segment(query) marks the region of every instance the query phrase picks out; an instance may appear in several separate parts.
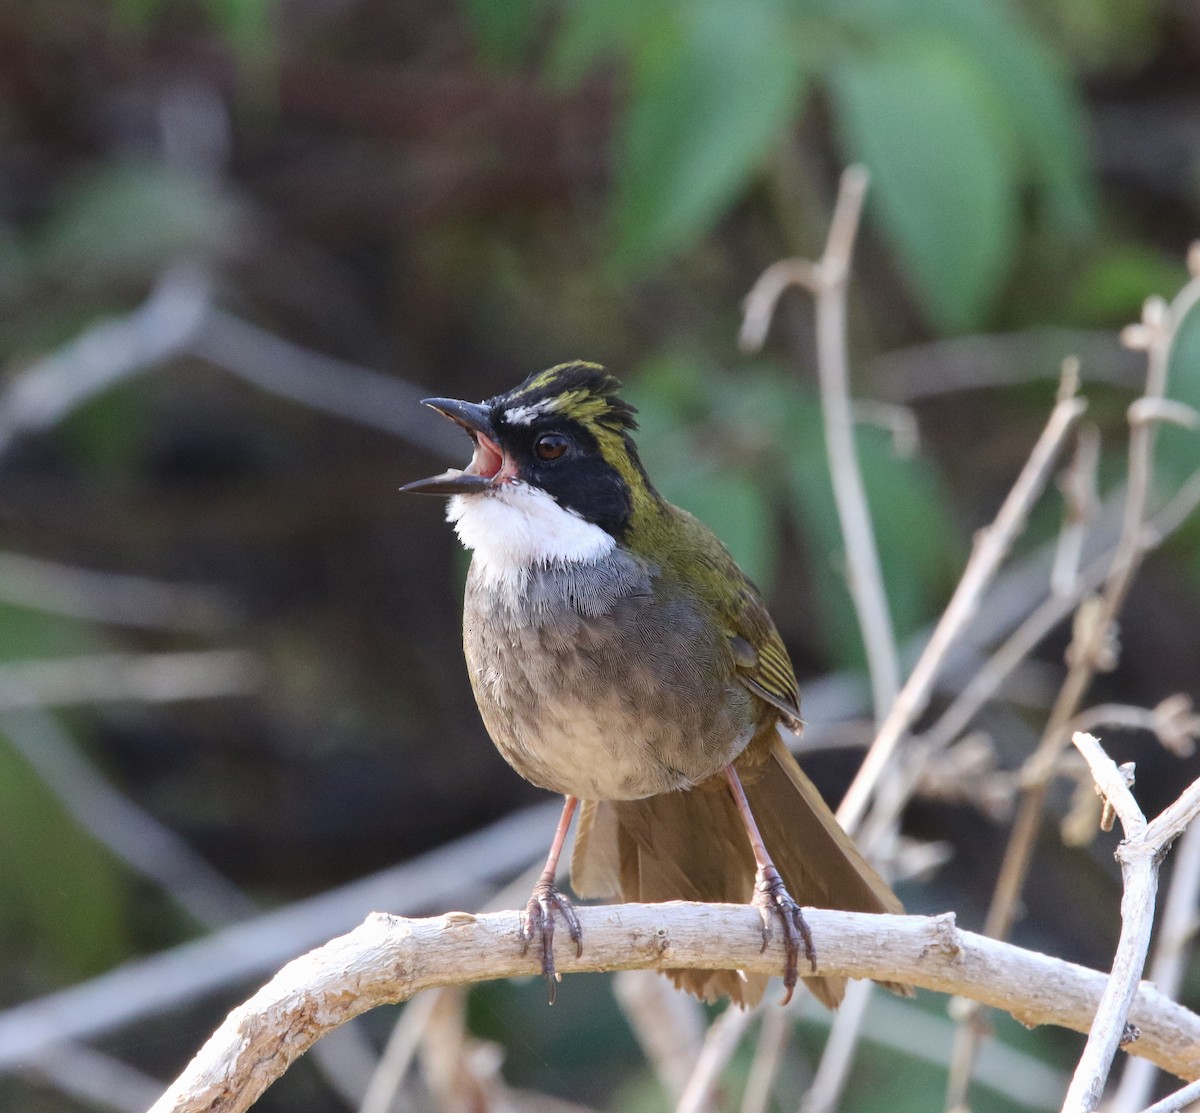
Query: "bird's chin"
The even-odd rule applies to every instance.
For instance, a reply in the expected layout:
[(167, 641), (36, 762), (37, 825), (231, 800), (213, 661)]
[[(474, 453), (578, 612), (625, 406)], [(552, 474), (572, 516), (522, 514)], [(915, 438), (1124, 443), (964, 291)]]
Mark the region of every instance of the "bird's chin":
[(479, 492), (458, 494), (450, 499), (446, 512), (464, 546), (473, 551), (481, 573), (488, 578), (508, 579), (520, 576), (532, 568), (557, 564), (595, 561), (612, 550), (616, 542), (604, 530), (558, 504), (547, 492), (519, 481), (495, 483), (485, 492), (490, 497), (479, 497)]

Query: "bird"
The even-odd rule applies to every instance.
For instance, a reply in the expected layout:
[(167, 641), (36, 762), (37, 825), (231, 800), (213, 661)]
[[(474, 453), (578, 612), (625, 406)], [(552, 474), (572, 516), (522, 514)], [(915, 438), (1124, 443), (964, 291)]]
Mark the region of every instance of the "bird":
[[(574, 360), (531, 375), (519, 386), (479, 403), (436, 397), (423, 402), (468, 433), (474, 450), (468, 466), (407, 484), (400, 490), (449, 497), (446, 516), (472, 555), (464, 593), (463, 644), (471, 685), (485, 727), (502, 756), (521, 777), (565, 799), (546, 864), (521, 918), (523, 947), (537, 942), (552, 1004), (557, 976), (553, 945), (557, 915), (581, 956), (584, 937), (571, 901), (554, 883), (572, 816), (580, 813), (571, 862), (571, 886), (578, 897), (647, 902), (677, 900), (752, 903), (761, 916), (764, 949), (777, 926), (785, 943), (785, 1004), (799, 980), (827, 1007), (838, 1006), (846, 980), (816, 973), (816, 950), (800, 904), (855, 911), (901, 913), (901, 902), (853, 843), (789, 751), (782, 729), (798, 734), (802, 728), (797, 677), (761, 594), (714, 533), (694, 516), (660, 496), (646, 473), (633, 438), (637, 410), (620, 396), (621, 382), (598, 364)], [(679, 988), (709, 1001), (724, 998), (746, 1007), (762, 999), (769, 977), (739, 970), (665, 970)]]

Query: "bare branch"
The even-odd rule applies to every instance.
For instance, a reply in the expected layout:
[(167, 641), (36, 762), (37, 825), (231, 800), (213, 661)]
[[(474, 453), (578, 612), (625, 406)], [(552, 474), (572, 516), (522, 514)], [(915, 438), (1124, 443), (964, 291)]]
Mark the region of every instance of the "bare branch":
[(88, 400), (121, 380), (177, 355), (198, 330), (210, 305), (211, 285), (206, 275), (194, 266), (180, 265), (165, 272), (143, 304), (126, 316), (98, 321), (68, 344), (17, 373), (0, 394), (0, 454), (5, 453), (16, 436), (52, 426)]
[(677, 1102), (683, 1094), (701, 1051), (706, 1033), (707, 1018), (699, 1001), (677, 991), (669, 982), (646, 971), (621, 971), (613, 980), (614, 995), (646, 1058), (670, 1102)]
[(98, 321), (61, 348), (16, 373), (0, 394), (0, 456), (18, 436), (55, 425), (82, 404), (121, 381), (182, 356), (195, 356), (278, 396), (383, 431), (451, 458), (460, 447), (449, 430), (424, 420), (416, 404), (425, 392), (404, 380), (322, 354), (289, 341), (214, 305), (212, 282), (201, 267), (181, 263), (164, 272), (145, 301), (126, 315)]
[(853, 981), (847, 987), (847, 992), (835, 1018), (817, 1070), (800, 1107), (802, 1113), (826, 1113), (837, 1108), (856, 1049), (866, 1010), (872, 995), (872, 983), (864, 981)]
[(221, 309), (213, 308), (206, 316), (203, 327), (190, 337), (187, 351), (259, 388), (317, 410), (379, 430), (451, 459), (462, 450), (461, 443), (447, 424), (427, 421), (418, 402), (428, 392), (405, 380), (316, 352), (292, 342)]
[[(1200, 824), (1193, 823), (1184, 835), (1175, 854), (1170, 884), (1157, 934), (1157, 940), (1148, 975), (1149, 980), (1163, 993), (1173, 998), (1177, 995), (1188, 965), (1188, 946), (1195, 936), (1197, 925), (1196, 909), (1200, 893)], [(1156, 1070), (1153, 1064), (1141, 1058), (1129, 1058), (1115, 1094), (1108, 1105), (1108, 1113), (1136, 1113), (1144, 1107), (1152, 1092)]]
[(1200, 811), (1200, 779), (1192, 783), (1177, 800), (1170, 805), (1147, 826), (1146, 837), (1159, 851), (1166, 849), (1179, 837)]
[(785, 1054), (794, 1023), (790, 1008), (770, 1008), (762, 1010), (762, 1019), (759, 1037), (743, 1094), (740, 1113), (768, 1113), (771, 1108), (771, 1093)]
[[(153, 1107), (152, 1113), (240, 1113), (293, 1061), (328, 1030), (377, 1005), (405, 1000), (425, 988), (537, 973), (538, 957), (520, 950), (518, 911), (477, 916), (463, 913), (412, 921), (375, 913), (354, 931), (287, 965), (267, 986), (229, 1016), (184, 1073)], [(858, 914), (805, 909), (818, 944), (819, 973), (896, 980), (944, 992), (964, 994), (1006, 1010), (1026, 1024), (1052, 1023), (1083, 1031), (1090, 1024), (1108, 979), (1101, 973), (956, 929), (951, 915), (933, 918)], [(676, 903), (589, 907), (578, 910), (588, 944), (581, 959), (563, 949), (558, 958), (563, 973), (638, 968), (733, 968), (776, 973), (783, 963), (781, 942), (761, 950), (761, 922), (752, 907)], [(1142, 985), (1129, 1018), (1142, 1032), (1132, 1049), (1184, 1078), (1200, 1077), (1200, 1017)]]
[(0, 552), (0, 599), (26, 607), (102, 623), (151, 629), (211, 631), (232, 625), (240, 615), (232, 599), (215, 589), (189, 584), (177, 584), (141, 576), (87, 569), (15, 553)]
[(14, 661), (0, 666), (0, 713), (40, 707), (64, 706), (109, 701), (167, 702), (249, 695), (259, 691), (265, 675), (259, 657), (245, 650), (222, 649), (143, 654), (113, 653), (39, 660)]
[[(159, 887), (198, 923), (212, 928), (252, 913), (254, 904), (231, 882), (192, 849), (184, 839), (133, 802), (96, 769), (55, 718), (36, 709), (0, 715), (0, 726), (8, 743), (24, 758), (79, 826), (138, 874)], [(0, 697), (10, 694), (6, 686), (0, 686)]]
[(1127, 1022), (1145, 963), (1154, 916), (1159, 864), (1167, 847), (1200, 808), (1200, 780), (1194, 782), (1184, 794), (1154, 821), (1148, 825), (1121, 771), (1091, 734), (1076, 731), (1071, 740), (1088, 763), (1100, 792), (1121, 818), (1126, 837), (1116, 851), (1122, 870), (1124, 889), (1121, 906), (1122, 926), (1113, 966), (1063, 1106), (1063, 1113), (1090, 1113), (1098, 1107), (1117, 1047), (1140, 1039), (1140, 1030)]
[(1096, 482), (1100, 455), (1100, 434), (1095, 424), (1089, 422), (1081, 424), (1076, 439), (1076, 450), (1070, 465), (1059, 479), (1059, 486), (1065, 501), (1064, 519), (1057, 546), (1051, 580), (1054, 593), (1058, 595), (1072, 595), (1078, 574), (1083, 545), (1088, 526), (1095, 516), (1099, 505)]
[[(1131, 424), (1128, 452), (1128, 484), (1121, 531), (1094, 618), (1085, 628), (1078, 628), (1071, 647), (1068, 673), (1047, 722), (1037, 751), (1039, 759), (1050, 760), (1066, 745), (1065, 727), (1076, 713), (1092, 681), (1101, 653), (1147, 549), (1147, 517), (1157, 422), (1136, 421)], [(1032, 785), (1025, 794), (1012, 829), (985, 927), (988, 934), (1001, 939), (1008, 934), (1029, 867), (1045, 801), (1046, 784)], [(1169, 305), (1156, 298), (1147, 299), (1141, 324), (1127, 328), (1122, 337), (1129, 346), (1146, 349), (1149, 357), (1142, 406), (1151, 405), (1165, 396), (1168, 369), (1177, 327), (1200, 300), (1200, 277), (1194, 277)]]
[(1131, 792), (1129, 783), (1117, 766), (1101, 747), (1098, 740), (1092, 735), (1083, 731), (1075, 731), (1071, 740), (1087, 762), (1098, 789), (1106, 801), (1114, 808), (1121, 820), (1128, 840), (1142, 835), (1147, 829), (1146, 819)]

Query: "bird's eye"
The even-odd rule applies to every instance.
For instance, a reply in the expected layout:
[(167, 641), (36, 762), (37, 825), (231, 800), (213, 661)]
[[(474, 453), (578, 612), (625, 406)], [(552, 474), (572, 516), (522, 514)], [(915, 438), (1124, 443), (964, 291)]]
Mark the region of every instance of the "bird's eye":
[(569, 447), (569, 441), (567, 437), (560, 433), (551, 432), (543, 434), (536, 439), (534, 446), (534, 450), (539, 459), (546, 461), (556, 460), (563, 456)]

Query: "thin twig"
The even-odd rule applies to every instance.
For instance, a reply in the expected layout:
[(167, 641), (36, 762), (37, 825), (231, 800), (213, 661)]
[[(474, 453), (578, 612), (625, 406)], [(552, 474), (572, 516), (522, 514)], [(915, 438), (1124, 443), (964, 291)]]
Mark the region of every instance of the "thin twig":
[(707, 1017), (700, 1003), (689, 995), (680, 993), (668, 980), (645, 971), (621, 971), (613, 978), (613, 993), (669, 1103), (674, 1105), (680, 1100), (702, 1052), (706, 1035)]
[(1153, 924), (1159, 864), (1168, 846), (1200, 810), (1200, 780), (1196, 781), (1156, 819), (1148, 824), (1131, 791), (1126, 778), (1092, 735), (1076, 731), (1071, 740), (1087, 762), (1100, 793), (1120, 818), (1126, 836), (1116, 851), (1125, 885), (1121, 905), (1122, 926), (1113, 966), (1063, 1106), (1063, 1113), (1092, 1113), (1098, 1106), (1117, 1047), (1137, 1040), (1141, 1034), (1126, 1023), (1142, 974)]
[(772, 1089), (784, 1057), (795, 1019), (789, 1008), (770, 1008), (761, 1011), (762, 1020), (759, 1035), (741, 1103), (740, 1113), (769, 1113)]
[[(426, 1026), (434, 1012), (440, 1007), (437, 997), (442, 991), (427, 992), (408, 1005), (394, 1026), (384, 1051), (372, 1072), (358, 1107), (359, 1113), (388, 1113), (425, 1035)], [(488, 911), (498, 910), (528, 895), (544, 867), (537, 863), (495, 894), (483, 908)]]
[[(1151, 472), (1157, 425), (1152, 421), (1137, 421), (1131, 427), (1128, 454), (1128, 482), (1122, 528), (1096, 616), (1085, 644), (1073, 645), (1067, 677), (1044, 730), (1035, 759), (1047, 764), (1066, 744), (1064, 728), (1077, 711), (1095, 673), (1099, 639), (1106, 638), (1132, 584), (1133, 577), (1145, 553), (1144, 522), (1151, 491)], [(1011, 833), (985, 928), (987, 933), (1001, 939), (1008, 934), (1030, 862), (1045, 800), (1046, 784), (1034, 784), (1027, 790)], [(1144, 399), (1163, 399), (1176, 328), (1200, 298), (1200, 277), (1186, 285), (1169, 308), (1159, 299), (1148, 300), (1141, 325), (1128, 328), (1124, 335), (1129, 346), (1144, 347), (1149, 355)]]
[[(1200, 505), (1200, 471), (1196, 471), (1180, 488), (1170, 500), (1138, 533), (1142, 553), (1148, 553), (1184, 523)], [(979, 1031), (970, 1025), (961, 1025), (955, 1039), (947, 1095), (947, 1108), (958, 1108), (964, 1105), (967, 1088), (971, 1078), (971, 1067), (979, 1045)], [(1054, 765), (1054, 758), (1048, 751), (1040, 760), (1035, 752), (1029, 763), (1045, 762), (1044, 769)], [(1055, 742), (1064, 736), (1061, 728)], [(1042, 793), (1047, 782), (1042, 780)], [(1013, 849), (1013, 842), (1009, 841), (1009, 850)]]
[(117, 701), (134, 701), (142, 703), (173, 702), (220, 697), (245, 697), (259, 691), (266, 676), (259, 657), (245, 650), (221, 649), (142, 654), (112, 653), (50, 659), (13, 661), (0, 666), (0, 713), (29, 709)]
[[(56, 719), (37, 710), (0, 714), (0, 726), (6, 741), (25, 759), (75, 822), (137, 874), (153, 882), (198, 923), (206, 927), (220, 927), (254, 912), (254, 904), (231, 882), (194, 851), (186, 841), (116, 789), (100, 771), (94, 767)], [(0, 696), (10, 696), (10, 686), (0, 687)]]
[(870, 424), (890, 434), (892, 452), (897, 458), (908, 459), (916, 455), (921, 446), (920, 431), (916, 416), (912, 408), (875, 399), (853, 399), (851, 403), (852, 414), (856, 424)]
[(1195, 1081), (1181, 1088), (1172, 1094), (1145, 1108), (1143, 1113), (1176, 1113), (1193, 1108), (1195, 1103), (1200, 1102), (1200, 1081)]
[(1076, 450), (1070, 465), (1060, 478), (1059, 485), (1064, 497), (1065, 512), (1056, 550), (1051, 582), (1054, 593), (1060, 595), (1073, 595), (1073, 587), (1078, 574), (1083, 544), (1088, 527), (1098, 508), (1096, 479), (1100, 456), (1100, 433), (1096, 425), (1089, 422), (1080, 425), (1076, 438)]
[[(1040, 768), (1050, 769), (1065, 743), (1065, 726), (1076, 713), (1107, 650), (1112, 628), (1146, 551), (1147, 529), (1145, 521), (1151, 490), (1152, 468), (1157, 421), (1139, 419), (1131, 423), (1128, 453), (1128, 482), (1122, 527), (1104, 589), (1087, 625), (1078, 625), (1068, 657), (1068, 670), (1033, 759)], [(986, 934), (1005, 939), (1011, 930), (1041, 824), (1049, 781), (1045, 780), (1026, 787), (1010, 834), (985, 925)], [(1156, 298), (1147, 300), (1141, 324), (1129, 326), (1121, 336), (1127, 346), (1148, 351), (1147, 372), (1142, 397), (1152, 403), (1163, 398), (1177, 328), (1200, 300), (1200, 266), (1194, 265), (1200, 253), (1194, 244), (1188, 256), (1193, 276), (1169, 306)], [(951, 1108), (964, 1104), (973, 1060), (980, 1039), (975, 1028), (962, 1028), (956, 1043), (955, 1060), (947, 1093), (947, 1106)], [(1144, 417), (1145, 402), (1140, 409), (1130, 409), (1133, 416)]]
[(117, 1059), (79, 1044), (68, 1044), (44, 1051), (25, 1073), (48, 1084), (61, 1093), (80, 1100), (90, 1106), (104, 1106), (119, 1113), (143, 1113), (161, 1093), (163, 1087), (160, 1081)]
[(389, 1113), (418, 1051), (427, 1025), (438, 1003), (438, 991), (430, 991), (420, 995), (406, 1005), (401, 1015), (394, 1025), (359, 1106), (359, 1113)]
[(935, 749), (944, 749), (964, 732), (984, 705), (997, 694), (1005, 681), (1021, 662), (1025, 660), (1050, 632), (1066, 620), (1082, 598), (1101, 584), (1111, 559), (1111, 552), (1091, 562), (1077, 574), (1071, 593), (1048, 594), (994, 652), (928, 730), (921, 733), (922, 740)]
[(552, 829), (561, 805), (550, 801), (511, 816), (403, 864), (256, 917), (61, 990), (0, 1012), (0, 1072), (19, 1066), (44, 1049), (71, 1039), (85, 1039), (158, 1015), (272, 969), (356, 923), (373, 908), (391, 907), (411, 912), (478, 899), (480, 887), (523, 868), (542, 851), (547, 830)]
[[(1175, 853), (1171, 878), (1147, 978), (1165, 994), (1173, 998), (1177, 995), (1188, 965), (1188, 944), (1194, 939), (1197, 927), (1197, 904), (1200, 899), (1200, 823), (1193, 823), (1182, 838)], [(1151, 1096), (1157, 1071), (1154, 1065), (1141, 1058), (1131, 1058), (1127, 1062), (1114, 1095), (1107, 1107), (1108, 1113), (1136, 1113), (1144, 1107)]]
[[(869, 817), (859, 829), (859, 838), (870, 845), (885, 830), (890, 830), (919, 783), (928, 762), (951, 745), (965, 731), (984, 704), (995, 695), (1011, 673), (1054, 628), (1068, 616), (1081, 599), (1103, 582), (1115, 551), (1110, 548), (1088, 563), (1077, 579), (1072, 594), (1060, 596), (1050, 594), (1031, 610), (976, 672), (933, 725), (920, 735), (922, 746), (915, 759), (898, 774), (905, 783), (897, 783), (889, 776), (886, 800), (877, 795)], [(1163, 544), (1200, 506), (1200, 472), (1195, 473), (1151, 519), (1142, 533), (1142, 542), (1147, 552)], [(1023, 604), (1011, 599), (999, 599), (1000, 591), (994, 590), (985, 596), (983, 607), (1002, 605), (1006, 614), (1017, 614)], [(1038, 560), (1031, 558), (1024, 562), (1036, 571)], [(955, 652), (947, 656), (947, 668), (953, 665)], [(1004, 586), (1004, 577), (997, 577), (996, 588)], [(1010, 579), (1024, 578), (1018, 572), (1009, 574)]]
[(789, 284), (800, 284), (811, 292), (815, 299), (817, 363), (827, 456), (845, 552), (848, 585), (861, 631), (870, 674), (877, 722), (881, 722), (896, 698), (900, 673), (896, 643), (865, 491), (854, 443), (854, 414), (850, 398), (846, 326), (846, 302), (850, 263), (868, 182), (866, 169), (852, 165), (843, 174), (825, 248), (819, 263), (791, 260), (769, 267), (746, 298), (741, 342), (746, 349), (760, 346), (779, 296)]
[(727, 1008), (709, 1027), (700, 1055), (695, 1063), (682, 1093), (675, 1107), (675, 1113), (700, 1113), (710, 1107), (714, 1091), (721, 1074), (734, 1054), (757, 1011)]
[(977, 611), (982, 594), (1004, 560), (1033, 503), (1041, 493), (1065, 439), (1087, 406), (1076, 394), (1077, 383), (1067, 375), (1060, 387), (1059, 397), (1048, 422), (1018, 478), (992, 524), (979, 532), (970, 558), (953, 595), (837, 811), (839, 821), (851, 832), (860, 824), (877, 781), (883, 775), (900, 740), (926, 706), (936, 677), (948, 652)]
[(403, 379), (313, 351), (244, 320), (223, 309), (212, 308), (200, 328), (189, 340), (187, 351), (265, 391), (314, 409), (384, 432), (451, 460), (463, 452), (462, 442), (448, 426), (426, 420), (419, 402), (428, 392)]
[(1106, 383), (1138, 390), (1144, 378), (1144, 366), (1111, 331), (1040, 327), (1011, 332), (948, 337), (895, 349), (876, 356), (866, 366), (869, 379), (887, 399), (907, 406), (948, 395), (960, 396), (1057, 379), (1049, 369), (1059, 367), (1063, 359), (1071, 355), (1088, 369), (1088, 382)]
[(0, 395), (0, 455), (7, 451), (16, 436), (52, 426), (88, 400), (122, 380), (179, 354), (199, 327), (210, 305), (211, 281), (201, 269), (183, 263), (164, 272), (143, 304), (127, 315), (96, 322), (68, 344), (15, 374)]
[(141, 576), (86, 569), (5, 551), (0, 554), (0, 599), (22, 606), (104, 624), (166, 630), (211, 631), (231, 626), (240, 615), (232, 600), (215, 589), (186, 584), (176, 584)]
[(857, 1046), (867, 1007), (872, 997), (872, 983), (865, 981), (851, 981), (848, 986), (844, 999), (836, 1016), (811, 1085), (800, 1103), (800, 1113), (824, 1113), (837, 1108)]
[[(847, 324), (847, 294), (851, 262), (869, 179), (864, 167), (851, 166), (843, 173), (824, 251), (818, 264), (799, 260), (769, 269), (758, 286), (767, 293), (751, 292), (747, 299), (742, 341), (762, 337), (782, 289), (781, 280), (790, 276), (811, 292), (815, 302), (816, 358), (826, 452), (845, 556), (848, 584), (864, 646), (872, 689), (875, 724), (881, 724), (894, 706), (900, 685), (899, 654), (867, 497), (855, 445), (855, 410), (850, 391)], [(833, 1029), (838, 1038), (828, 1045), (817, 1075), (825, 1104), (835, 1105), (846, 1079), (865, 1005), (864, 996), (856, 1008), (843, 1009)]]
[(422, 419), (417, 404), (425, 392), (402, 379), (317, 353), (243, 320), (214, 304), (211, 278), (199, 267), (182, 262), (164, 272), (145, 301), (126, 315), (97, 321), (66, 345), (14, 374), (0, 395), (0, 455), (6, 452), (18, 436), (53, 426), (89, 400), (123, 380), (186, 355), (197, 357), (276, 395), (388, 433), (450, 459), (462, 448), (452, 431)]
[(1101, 747), (1099, 742), (1092, 734), (1077, 730), (1071, 737), (1072, 742), (1087, 762), (1099, 791), (1121, 820), (1125, 833), (1126, 841), (1141, 837), (1146, 833), (1148, 825), (1144, 815), (1133, 796), (1129, 782)]

